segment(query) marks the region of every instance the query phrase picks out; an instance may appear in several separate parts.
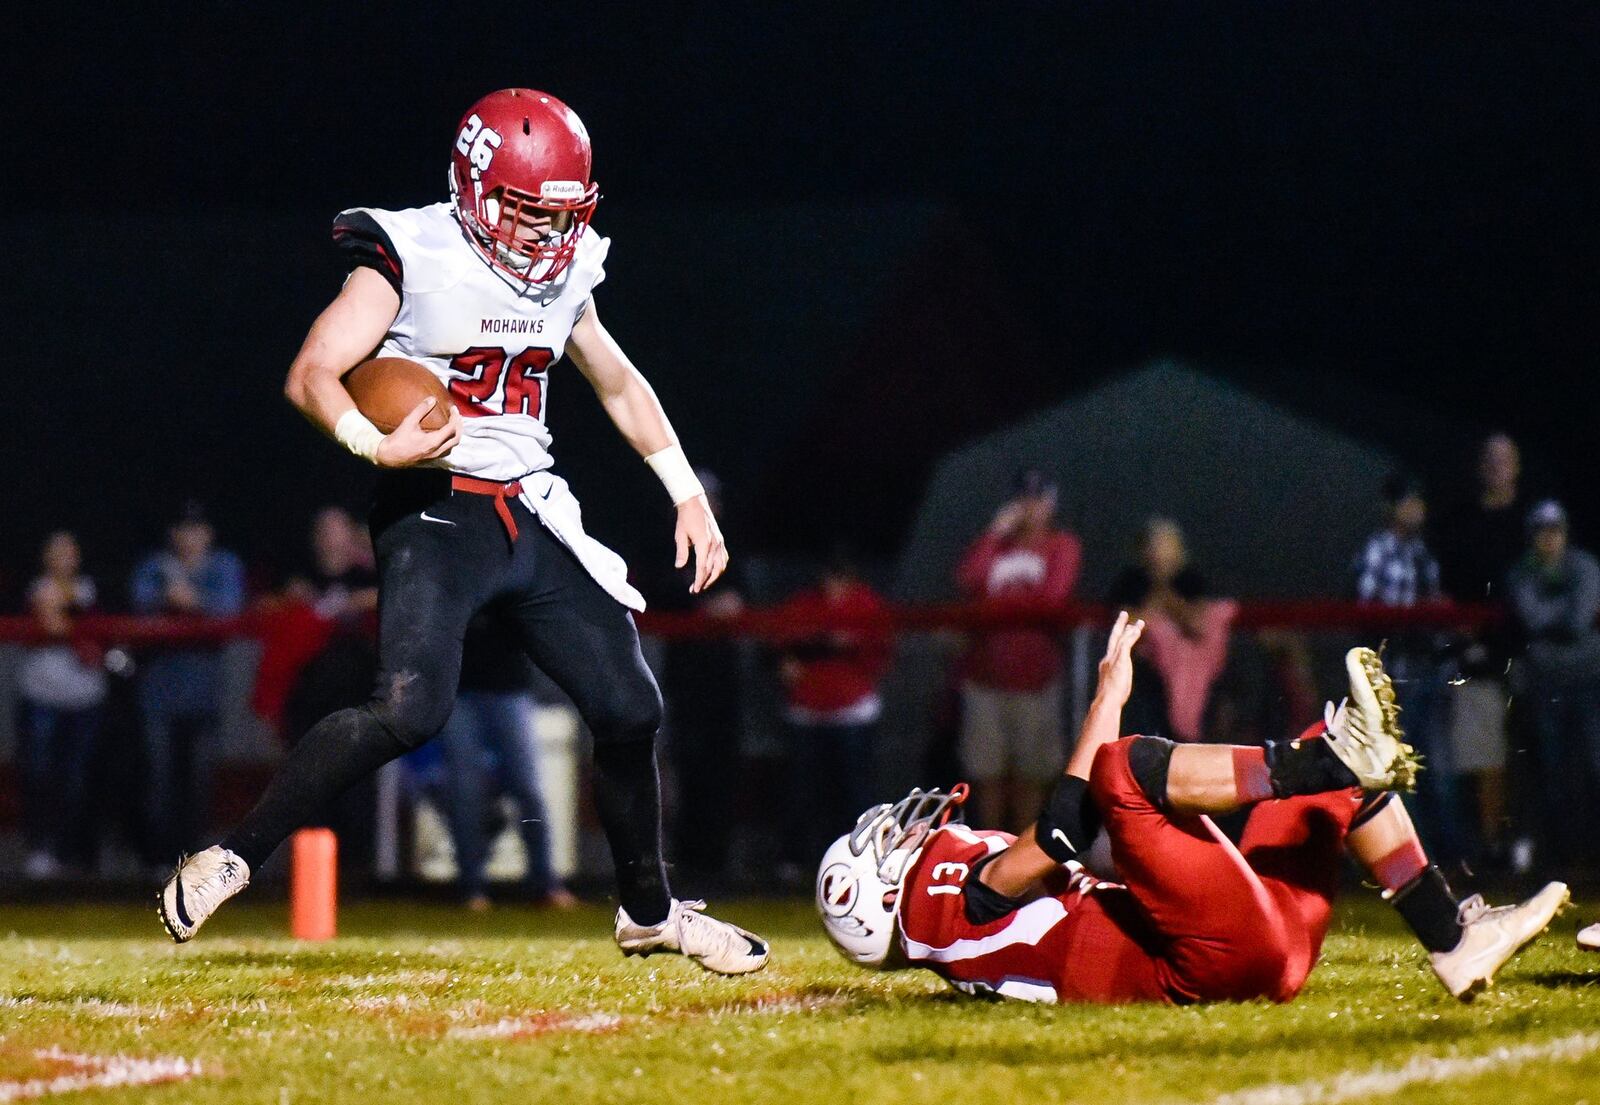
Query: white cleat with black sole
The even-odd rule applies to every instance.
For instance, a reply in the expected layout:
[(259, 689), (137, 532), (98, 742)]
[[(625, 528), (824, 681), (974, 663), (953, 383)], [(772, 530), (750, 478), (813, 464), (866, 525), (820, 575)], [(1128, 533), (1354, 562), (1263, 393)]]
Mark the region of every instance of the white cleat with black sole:
[(1384, 670), (1378, 654), (1370, 648), (1360, 647), (1349, 650), (1345, 661), (1351, 695), (1337, 709), (1329, 702), (1325, 710), (1325, 738), (1331, 750), (1355, 775), (1360, 786), (1369, 791), (1412, 790), (1421, 763), (1412, 746), (1404, 742), (1392, 681)]
[(1497, 971), (1544, 930), (1570, 899), (1566, 883), (1550, 882), (1529, 900), (1517, 905), (1490, 908), (1480, 895), (1474, 895), (1461, 903), (1459, 917), (1463, 932), (1457, 946), (1450, 951), (1430, 953), (1430, 962), (1440, 981), (1452, 995), (1464, 1001), (1470, 1001), (1492, 981)]
[(766, 941), (739, 927), (705, 915), (705, 901), (682, 901), (673, 899), (668, 918), (657, 926), (637, 925), (622, 908), (618, 908), (615, 927), (616, 942), (626, 955), (646, 956), (658, 953), (683, 954), (708, 970), (725, 975), (743, 974), (760, 969), (769, 959), (769, 949)]
[(249, 884), (250, 868), (238, 855), (217, 845), (183, 859), (157, 899), (161, 922), (176, 943), (189, 941), (221, 904), (244, 889)]

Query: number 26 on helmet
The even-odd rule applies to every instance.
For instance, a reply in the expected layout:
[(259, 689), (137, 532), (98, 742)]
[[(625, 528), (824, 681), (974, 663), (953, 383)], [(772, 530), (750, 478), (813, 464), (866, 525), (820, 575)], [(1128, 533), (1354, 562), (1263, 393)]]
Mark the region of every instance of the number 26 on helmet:
[(461, 121), (452, 151), (449, 179), (452, 202), (467, 239), (492, 267), (520, 281), (543, 284), (556, 280), (572, 262), (599, 198), (598, 186), (591, 179), (592, 152), (588, 132), (575, 112), (553, 95), (529, 89), (507, 89), (488, 94), (472, 106)]

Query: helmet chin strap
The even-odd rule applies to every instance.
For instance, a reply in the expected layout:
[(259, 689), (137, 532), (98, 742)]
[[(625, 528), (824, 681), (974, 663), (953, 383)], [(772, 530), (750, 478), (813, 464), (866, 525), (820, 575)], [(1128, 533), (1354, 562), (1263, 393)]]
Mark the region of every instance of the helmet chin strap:
[(512, 250), (498, 242), (493, 242), (492, 246), (498, 259), (504, 264), (520, 273), (526, 273), (533, 267), (534, 259)]

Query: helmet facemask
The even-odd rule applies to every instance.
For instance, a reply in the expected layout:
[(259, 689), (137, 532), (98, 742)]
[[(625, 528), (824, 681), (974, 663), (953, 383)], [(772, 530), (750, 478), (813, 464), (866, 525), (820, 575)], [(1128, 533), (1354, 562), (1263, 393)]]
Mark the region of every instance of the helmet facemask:
[[(598, 201), (598, 186), (574, 181), (548, 181), (543, 184), (540, 197), (504, 184), (483, 195), (481, 182), (473, 179), (464, 190), (454, 168), (450, 175), (452, 197), (459, 217), (471, 241), (494, 268), (524, 283), (544, 284), (556, 280), (571, 263)], [(571, 216), (565, 228), (536, 240), (519, 234), (518, 230), (546, 218), (559, 225), (563, 214)]]
[(969, 791), (965, 783), (956, 785), (948, 794), (937, 790), (927, 791), (916, 788), (897, 803), (879, 805), (862, 814), (849, 837), (851, 852), (861, 856), (870, 848), (878, 864), (877, 875), (884, 883), (899, 887), (928, 835), (951, 820), (959, 820)]
[(957, 816), (967, 796), (966, 784), (959, 784), (949, 793), (916, 789), (898, 803), (877, 805), (863, 813), (850, 833), (836, 840), (823, 858), (817, 886), (817, 903), (826, 933), (844, 955), (861, 966), (891, 970), (905, 965), (898, 953), (897, 929), (904, 882), (931, 833)]

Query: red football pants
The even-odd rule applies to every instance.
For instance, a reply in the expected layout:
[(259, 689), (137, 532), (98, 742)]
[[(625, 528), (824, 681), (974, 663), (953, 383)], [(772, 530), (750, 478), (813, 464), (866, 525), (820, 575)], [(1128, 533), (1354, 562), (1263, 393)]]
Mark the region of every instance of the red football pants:
[[(1340, 875), (1345, 836), (1364, 796), (1358, 788), (1259, 803), (1251, 813), (1238, 848), (1205, 816), (1171, 816), (1156, 808), (1140, 789), (1129, 767), (1130, 738), (1106, 745), (1096, 757), (1089, 789), (1103, 816), (1123, 889), (1095, 890), (1073, 905), (1077, 914), (1057, 988), (1061, 999), (1099, 1002), (1291, 999), (1305, 983), (1325, 936)], [(1318, 725), (1301, 736), (1307, 740), (1322, 731)]]

